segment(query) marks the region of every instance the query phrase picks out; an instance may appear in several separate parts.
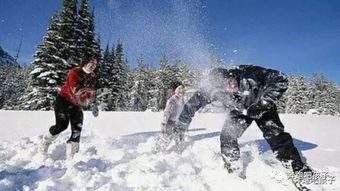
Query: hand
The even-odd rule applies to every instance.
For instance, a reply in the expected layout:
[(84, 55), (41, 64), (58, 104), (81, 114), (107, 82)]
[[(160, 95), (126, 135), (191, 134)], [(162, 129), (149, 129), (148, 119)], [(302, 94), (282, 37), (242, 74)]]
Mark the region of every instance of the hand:
[(93, 104), (95, 103), (91, 104), (91, 110), (94, 117), (98, 117), (99, 113), (99, 110), (97, 104)]

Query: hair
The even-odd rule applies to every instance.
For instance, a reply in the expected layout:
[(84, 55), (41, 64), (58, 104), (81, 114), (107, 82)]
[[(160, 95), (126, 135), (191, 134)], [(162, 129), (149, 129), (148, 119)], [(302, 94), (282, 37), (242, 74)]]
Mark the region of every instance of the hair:
[(94, 60), (98, 61), (98, 58), (96, 56), (92, 55), (84, 55), (82, 58), (81, 62), (80, 63), (81, 68), (82, 67), (89, 63), (90, 61)]
[(178, 86), (183, 86), (184, 87), (183, 83), (179, 81), (175, 81), (171, 83), (170, 86), (173, 92), (174, 91), (175, 91)]

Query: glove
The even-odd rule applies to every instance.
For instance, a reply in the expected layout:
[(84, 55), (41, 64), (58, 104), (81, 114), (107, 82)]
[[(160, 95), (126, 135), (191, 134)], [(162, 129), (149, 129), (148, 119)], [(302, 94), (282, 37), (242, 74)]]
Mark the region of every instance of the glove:
[(99, 114), (99, 110), (97, 104), (93, 103), (92, 105), (91, 103), (91, 108), (90, 108), (94, 117), (98, 117)]
[(260, 102), (253, 104), (246, 110), (245, 115), (249, 117), (254, 119), (258, 119), (262, 117), (262, 115), (268, 111), (272, 106), (272, 104), (268, 102), (264, 101), (260, 101)]

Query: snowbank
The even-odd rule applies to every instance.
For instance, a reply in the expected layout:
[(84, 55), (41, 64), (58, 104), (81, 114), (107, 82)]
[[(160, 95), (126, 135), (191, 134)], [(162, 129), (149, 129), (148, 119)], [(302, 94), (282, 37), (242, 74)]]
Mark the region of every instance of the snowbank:
[[(44, 156), (37, 152), (38, 147), (41, 137), (54, 122), (53, 112), (0, 111), (1, 130), (0, 139), (0, 191), (19, 190), (78, 190), (116, 190), (186, 190), (190, 191), (205, 190), (217, 191), (222, 190), (252, 190), (296, 190), (290, 182), (282, 181), (278, 175), (284, 171), (280, 163), (276, 161), (256, 125), (252, 124), (239, 141), (247, 179), (241, 179), (236, 176), (228, 174), (223, 168), (223, 164), (219, 155), (219, 132), (223, 121), (224, 114), (198, 114), (190, 127), (185, 149), (182, 153), (177, 153), (172, 145), (167, 151), (155, 154), (151, 152), (156, 136), (159, 132), (159, 124), (161, 120), (161, 113), (135, 112), (102, 112), (98, 118), (94, 118), (86, 111), (80, 153), (71, 161), (65, 160), (65, 142), (70, 134), (68, 129), (63, 133), (50, 148), (48, 156)], [(340, 139), (338, 139), (340, 118), (327, 116), (301, 115), (282, 115), (281, 118), (287, 129), (293, 135), (295, 144), (311, 166), (321, 172), (328, 172), (337, 180), (330, 185), (314, 186), (315, 190), (340, 190), (340, 151)]]

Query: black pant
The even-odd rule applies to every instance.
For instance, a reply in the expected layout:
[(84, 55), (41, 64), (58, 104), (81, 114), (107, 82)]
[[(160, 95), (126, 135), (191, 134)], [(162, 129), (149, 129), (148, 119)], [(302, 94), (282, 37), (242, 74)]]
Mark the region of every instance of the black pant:
[[(284, 162), (292, 162), (291, 164), (294, 171), (300, 170), (303, 166), (303, 163), (301, 159), (298, 151), (294, 145), (293, 140), (290, 134), (284, 131), (284, 127), (279, 118), (277, 111), (275, 107), (274, 107), (268, 111), (259, 119), (255, 119), (255, 121), (262, 132), (265, 139), (268, 143), (272, 150), (276, 155), (277, 159)], [(250, 118), (239, 113), (236, 112), (231, 114), (230, 118), (227, 119), (223, 128), (220, 136), (221, 146), (221, 152), (231, 161), (240, 159), (240, 152), (237, 140), (249, 126), (254, 119)]]
[(63, 96), (58, 95), (55, 102), (55, 107), (54, 107), (56, 123), (55, 125), (51, 126), (49, 130), (52, 135), (57, 135), (63, 131), (67, 129), (69, 122), (71, 123), (71, 131), (72, 131), (70, 139), (66, 142), (79, 142), (82, 128), (83, 120), (83, 112), (81, 107), (73, 104), (62, 97)]

